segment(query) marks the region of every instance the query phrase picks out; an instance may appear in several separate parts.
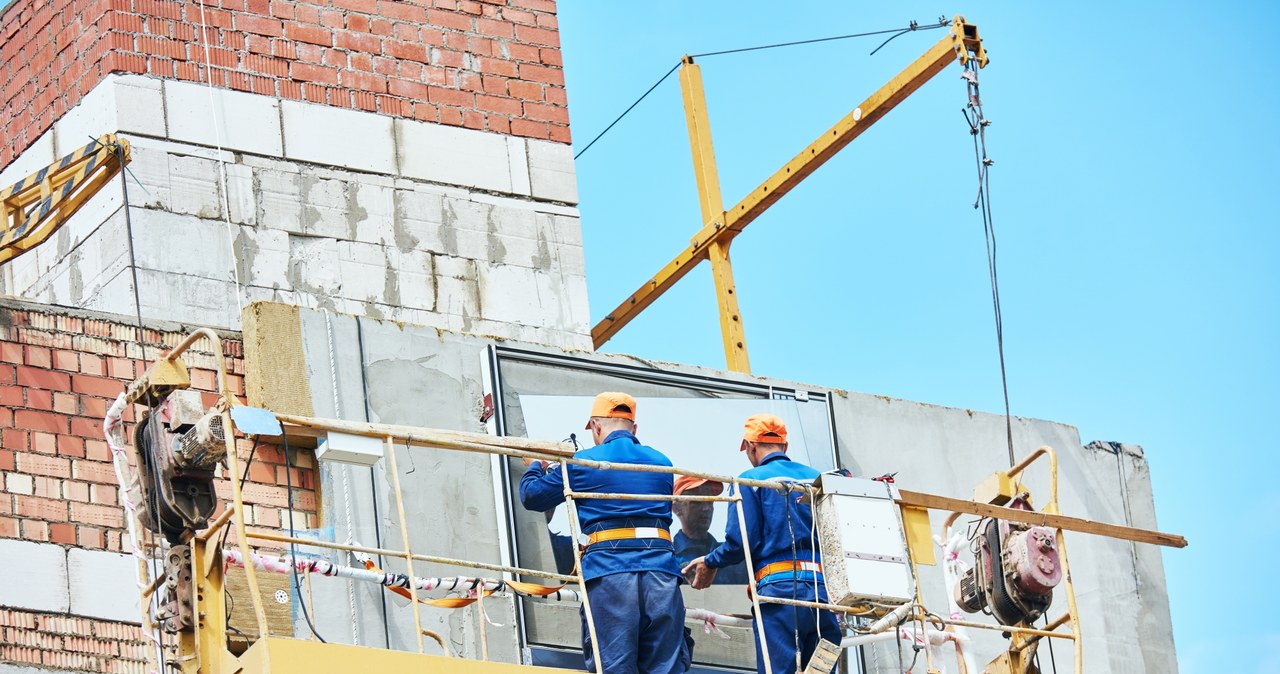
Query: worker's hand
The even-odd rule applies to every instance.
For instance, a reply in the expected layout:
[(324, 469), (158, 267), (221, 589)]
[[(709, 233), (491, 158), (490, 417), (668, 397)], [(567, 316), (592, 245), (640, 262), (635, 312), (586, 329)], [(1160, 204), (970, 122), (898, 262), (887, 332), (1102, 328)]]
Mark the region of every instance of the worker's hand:
[(523, 462), (526, 468), (530, 466), (535, 463), (540, 464), (539, 468), (545, 472), (545, 461), (533, 459), (532, 457), (523, 457)]
[(700, 590), (709, 587), (712, 583), (717, 573), (718, 569), (710, 567), (705, 563), (705, 556), (701, 556), (693, 560), (682, 569), (683, 575), (693, 588)]

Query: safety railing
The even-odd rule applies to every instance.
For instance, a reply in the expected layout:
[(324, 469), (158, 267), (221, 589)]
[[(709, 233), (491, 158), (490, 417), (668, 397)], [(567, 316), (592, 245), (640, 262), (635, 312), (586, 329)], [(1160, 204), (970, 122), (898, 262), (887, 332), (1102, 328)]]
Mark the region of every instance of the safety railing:
[[(714, 501), (731, 503), (737, 511), (747, 568), (754, 569), (741, 495), (743, 487), (788, 491), (795, 488), (784, 483), (757, 480), (665, 466), (603, 462), (579, 458), (568, 445), (521, 438), (276, 414), (288, 433), (340, 432), (383, 439), (404, 550), (398, 550), (319, 540), (289, 534), (250, 530), (246, 526), (244, 497), (238, 477), (242, 472), (236, 450), (230, 408), (242, 404), (228, 387), (225, 363), (217, 334), (200, 329), (162, 357), (170, 363), (202, 337), (210, 342), (218, 368), (219, 408), (226, 433), (228, 473), (231, 478), (231, 506), (191, 539), (198, 544), (196, 583), (213, 573), (220, 546), (208, 547), (220, 530), (231, 525), (236, 533), (236, 556), (244, 568), (259, 639), (271, 636), (255, 573), (263, 558), (251, 552), (251, 541), (274, 544), (298, 545), (401, 559), (407, 568), (418, 653), (425, 652), (424, 636), (443, 642), (439, 636), (423, 628), (417, 579), (413, 562), (424, 562), (546, 579), (586, 587), (581, 570), (581, 550), (574, 544), (575, 574), (562, 574), (522, 567), (415, 553), (410, 539), (396, 461), (396, 447), (445, 449), (559, 463), (565, 481), (564, 495), (574, 542), (582, 534), (575, 501), (583, 499), (628, 499), (658, 501)], [(881, 618), (869, 627), (860, 629), (849, 645), (856, 645), (907, 620), (919, 623), (919, 635), (929, 635), (956, 625), (1023, 635), (1022, 649), (1043, 637), (1072, 639), (1076, 647), (1076, 672), (1080, 672), (1080, 642), (1074, 595), (1067, 572), (1069, 612), (1043, 629), (989, 624), (937, 617), (924, 609), (915, 555), (910, 553), (912, 575), (917, 579), (915, 601), (899, 606), (868, 604), (846, 606), (823, 602), (760, 596), (754, 574), (747, 573), (755, 625), (767, 671), (771, 673), (760, 604), (771, 603), (831, 611), (852, 616)], [(724, 496), (579, 492), (570, 488), (568, 465), (599, 469), (684, 475), (730, 484), (734, 488)], [(183, 662), (207, 662), (222, 656), (226, 633), (217, 629), (179, 642), (180, 657)], [(576, 593), (583, 605), (598, 672), (602, 669), (590, 599), (584, 590)], [(1044, 447), (1010, 472), (1022, 472), (1035, 458), (1048, 454), (1052, 463), (1052, 512), (1057, 512), (1056, 455)], [(490, 584), (499, 589), (508, 581), (476, 579), (481, 585), (475, 601), (482, 602)], [(144, 613), (149, 599), (164, 579), (157, 577), (142, 589)], [(486, 620), (479, 619), (481, 659), (488, 659)], [(700, 609), (690, 609), (690, 616), (706, 617), (716, 615)], [(1072, 634), (1053, 631), (1070, 621)], [(946, 521), (948, 527), (960, 516), (958, 512)], [(146, 378), (145, 374), (129, 388), (135, 389)], [(300, 560), (289, 557), (288, 564), (299, 565)], [(1062, 531), (1058, 529), (1058, 545), (1062, 546)], [(734, 619), (719, 615), (728, 624)], [(1066, 572), (1065, 548), (1061, 550)]]

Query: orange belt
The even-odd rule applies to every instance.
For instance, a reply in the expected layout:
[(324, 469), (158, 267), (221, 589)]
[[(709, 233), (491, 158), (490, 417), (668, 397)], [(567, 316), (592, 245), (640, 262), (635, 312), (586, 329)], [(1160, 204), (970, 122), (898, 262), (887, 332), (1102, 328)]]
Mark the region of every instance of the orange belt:
[(802, 571), (809, 571), (821, 574), (822, 570), (821, 564), (814, 562), (789, 560), (769, 564), (761, 568), (756, 574), (756, 581), (760, 582), (766, 577), (773, 574), (778, 573)]
[(658, 538), (670, 542), (673, 538), (668, 530), (656, 527), (641, 527), (639, 528), (621, 528), (598, 531), (585, 536), (585, 545), (588, 546), (607, 541), (631, 539)]

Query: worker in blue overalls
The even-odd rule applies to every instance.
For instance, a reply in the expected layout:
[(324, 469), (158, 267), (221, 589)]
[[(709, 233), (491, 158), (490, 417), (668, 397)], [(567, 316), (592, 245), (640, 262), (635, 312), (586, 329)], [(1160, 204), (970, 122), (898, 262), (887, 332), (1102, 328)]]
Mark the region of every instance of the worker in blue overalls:
[[(672, 510), (670, 501), (575, 499), (582, 535), (582, 574), (594, 621), (604, 674), (679, 674), (687, 671), (691, 658), (691, 639), (686, 638), (684, 602), (679, 588), (682, 578), (671, 541)], [(635, 434), (636, 400), (626, 393), (601, 393), (594, 401), (587, 427), (597, 446), (577, 453), (577, 458), (616, 463), (672, 466), (670, 460), (660, 452), (640, 443)], [(568, 465), (569, 485), (578, 492), (650, 494), (669, 496), (673, 493), (673, 474), (596, 469), (572, 464)], [(565, 501), (562, 470), (534, 461), (522, 476), (520, 486), (521, 503), (526, 509), (543, 512)], [(585, 611), (582, 611), (584, 653), (588, 671), (596, 672)]]
[[(821, 556), (814, 543), (811, 506), (800, 502), (803, 491), (785, 491), (743, 486), (742, 507), (759, 596), (823, 602), (828, 601), (822, 575)], [(821, 638), (839, 645), (841, 632), (835, 615), (829, 611), (761, 602), (760, 607), (772, 674), (786, 674), (803, 670)], [(817, 470), (787, 458), (787, 431), (783, 420), (771, 414), (758, 414), (747, 418), (741, 446), (753, 468), (740, 474), (742, 478), (785, 482), (810, 483), (820, 474)], [(730, 507), (724, 542), (708, 554), (689, 563), (684, 570), (695, 589), (704, 589), (714, 580), (717, 570), (744, 560), (743, 542), (736, 508)], [(756, 637), (757, 672), (766, 672), (758, 631), (752, 630)]]

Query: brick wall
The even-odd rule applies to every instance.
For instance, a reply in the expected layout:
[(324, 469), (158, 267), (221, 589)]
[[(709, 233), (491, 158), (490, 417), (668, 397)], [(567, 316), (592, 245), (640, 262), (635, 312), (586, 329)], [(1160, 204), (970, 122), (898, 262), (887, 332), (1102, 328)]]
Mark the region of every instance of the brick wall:
[[(0, 133), (0, 168), (6, 166), (110, 72), (134, 73), (190, 81), (211, 81), (214, 86), (507, 134), (569, 143), (570, 137), (554, 0), (212, 0), (202, 8), (199, 3), (164, 0), (15, 0), (0, 16)], [(201, 25), (208, 40), (209, 74), (206, 70)]]
[[(146, 369), (134, 327), (124, 323), (20, 305), (0, 307), (0, 537), (52, 543), (70, 547), (121, 552), (129, 549), (115, 476), (100, 426), (107, 407), (129, 381)], [(95, 672), (141, 672), (138, 631), (135, 625), (5, 608), (0, 614), (0, 660)], [(285, 471), (291, 469), (294, 488), (292, 510), (309, 524), (316, 522), (315, 463), (311, 452), (297, 452), (293, 468), (287, 468), (284, 454), (277, 446), (258, 446), (245, 489), (249, 523), (264, 529), (277, 529), (290, 510)], [(183, 356), (190, 369), (193, 388), (206, 392), (207, 403), (214, 400), (213, 358), (198, 346)], [(244, 366), (240, 341), (223, 339), (232, 390), (242, 395)], [(147, 330), (147, 355), (154, 360), (163, 347), (180, 341), (182, 332)], [(229, 498), (229, 482), (222, 478), (216, 486), (221, 499)], [(238, 448), (242, 466), (248, 456), (250, 444), (242, 439)], [(130, 423), (134, 417), (132, 409), (124, 417)]]

